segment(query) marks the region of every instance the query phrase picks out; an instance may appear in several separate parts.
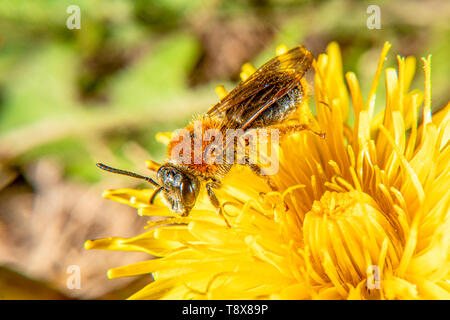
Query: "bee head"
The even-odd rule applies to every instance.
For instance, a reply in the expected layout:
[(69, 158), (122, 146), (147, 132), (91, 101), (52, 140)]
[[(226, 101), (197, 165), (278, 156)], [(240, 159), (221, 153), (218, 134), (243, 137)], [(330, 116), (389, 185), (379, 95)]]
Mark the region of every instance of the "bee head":
[(169, 164), (166, 164), (160, 167), (157, 173), (157, 177), (159, 183), (151, 178), (132, 172), (119, 169), (113, 168), (101, 163), (97, 163), (97, 166), (101, 169), (113, 173), (125, 175), (144, 180), (156, 187), (155, 191), (151, 197), (150, 203), (152, 203), (158, 194), (162, 191), (165, 200), (171, 210), (184, 216), (187, 216), (192, 208), (194, 206), (199, 193), (201, 184), (197, 177), (182, 169)]
[(182, 216), (186, 216), (195, 204), (200, 188), (200, 182), (198, 178), (182, 169), (168, 164), (167, 164), (160, 167), (157, 173), (157, 177), (161, 187), (164, 198), (172, 211), (181, 214)]

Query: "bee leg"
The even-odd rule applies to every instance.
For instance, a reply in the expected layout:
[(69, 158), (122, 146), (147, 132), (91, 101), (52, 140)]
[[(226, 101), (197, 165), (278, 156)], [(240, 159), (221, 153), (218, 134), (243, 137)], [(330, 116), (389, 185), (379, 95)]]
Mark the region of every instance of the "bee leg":
[(221, 186), (220, 185), (216, 183), (212, 182), (213, 183), (207, 183), (206, 186), (208, 196), (213, 206), (217, 209), (217, 213), (221, 216), (222, 216), (228, 228), (232, 228), (230, 224), (223, 213), (223, 211), (222, 207), (213, 190), (213, 188), (217, 188)]
[(152, 206), (154, 203), (154, 201), (159, 193), (163, 190), (163, 187), (160, 187), (156, 189), (153, 193), (149, 201), (149, 202)]
[(266, 181), (267, 185), (269, 186), (272, 191), (278, 191), (278, 188), (273, 182), (268, 175), (264, 175), (263, 176), (261, 167), (256, 164), (251, 163), (250, 164), (248, 159), (246, 159), (246, 163), (252, 171), (254, 173)]
[[(249, 163), (247, 165), (250, 167), (253, 172), (265, 180), (266, 180), (266, 182), (273, 192), (274, 191), (279, 191), (278, 187), (275, 185), (270, 177), (266, 175), (262, 175), (261, 173), (261, 169), (258, 165)], [(261, 191), (259, 195), (261, 199), (267, 194)], [(289, 209), (287, 204), (284, 201), (285, 211), (286, 211)]]
[(318, 132), (309, 127), (307, 124), (286, 124), (286, 125), (274, 127), (274, 128), (279, 130), (281, 136), (287, 135), (293, 133), (305, 130), (307, 130), (315, 134), (324, 139), (325, 137), (325, 133), (323, 132)]

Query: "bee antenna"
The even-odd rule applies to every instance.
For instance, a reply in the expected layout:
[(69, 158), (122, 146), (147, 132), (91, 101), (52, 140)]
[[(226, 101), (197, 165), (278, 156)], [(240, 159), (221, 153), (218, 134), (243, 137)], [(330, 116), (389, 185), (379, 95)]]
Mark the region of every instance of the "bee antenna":
[(110, 167), (106, 165), (101, 163), (97, 163), (96, 165), (101, 169), (112, 173), (120, 174), (140, 179), (144, 180), (156, 187), (160, 187), (160, 186), (157, 182), (152, 179), (148, 177), (137, 174), (133, 172), (123, 170)]

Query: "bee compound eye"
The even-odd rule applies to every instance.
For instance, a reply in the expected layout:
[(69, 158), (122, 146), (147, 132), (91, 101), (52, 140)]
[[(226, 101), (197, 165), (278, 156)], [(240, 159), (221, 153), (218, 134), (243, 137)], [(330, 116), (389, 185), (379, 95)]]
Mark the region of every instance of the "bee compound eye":
[(162, 181), (165, 175), (166, 171), (164, 167), (162, 167), (158, 170), (156, 175), (159, 180)]
[(179, 186), (181, 182), (182, 178), (181, 175), (177, 174), (176, 174), (173, 179), (173, 182), (174, 186)]

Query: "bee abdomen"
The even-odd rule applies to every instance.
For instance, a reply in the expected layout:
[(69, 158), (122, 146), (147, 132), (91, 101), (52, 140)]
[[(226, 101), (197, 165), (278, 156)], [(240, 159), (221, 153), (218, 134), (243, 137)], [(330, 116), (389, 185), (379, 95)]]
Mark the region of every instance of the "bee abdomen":
[(286, 93), (284, 96), (279, 99), (258, 116), (254, 123), (253, 127), (263, 127), (273, 125), (281, 122), (287, 118), (295, 111), (297, 107), (301, 102), (303, 97), (302, 92), (297, 86)]

